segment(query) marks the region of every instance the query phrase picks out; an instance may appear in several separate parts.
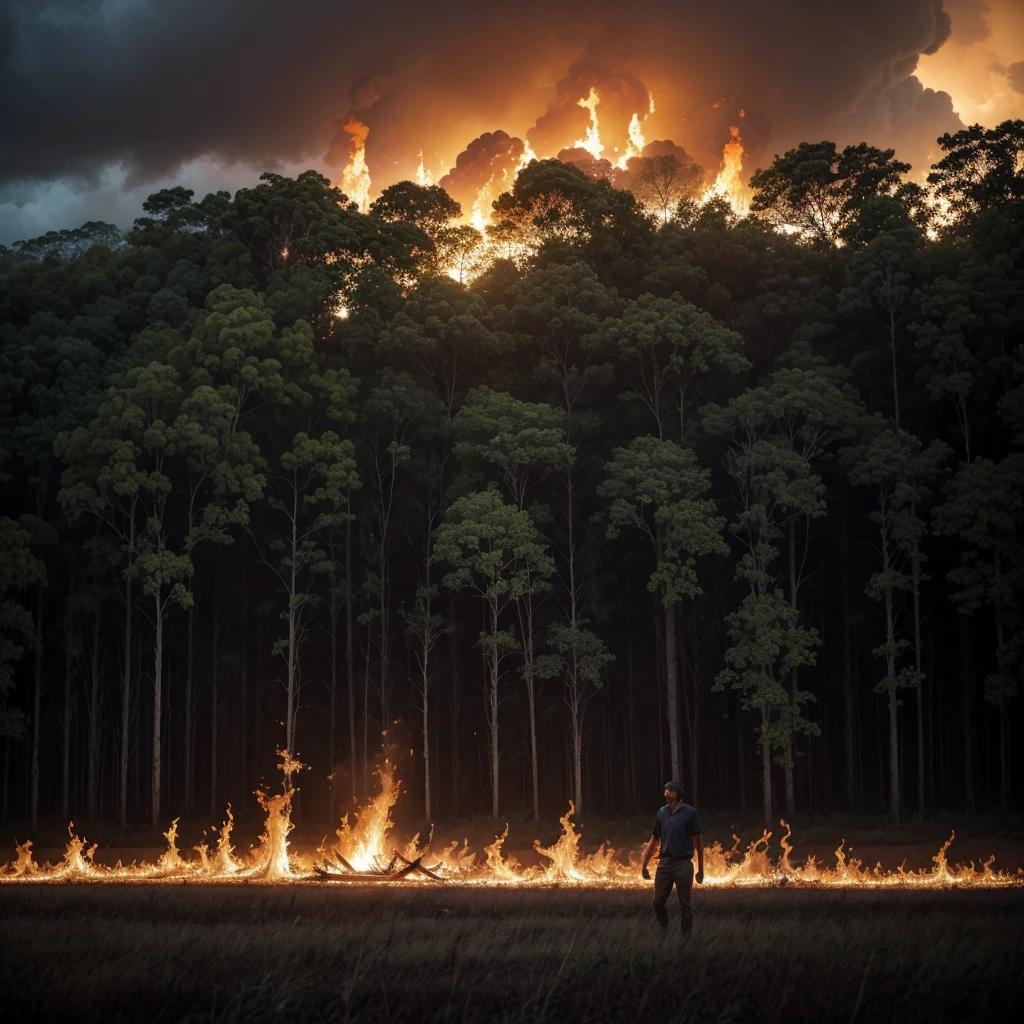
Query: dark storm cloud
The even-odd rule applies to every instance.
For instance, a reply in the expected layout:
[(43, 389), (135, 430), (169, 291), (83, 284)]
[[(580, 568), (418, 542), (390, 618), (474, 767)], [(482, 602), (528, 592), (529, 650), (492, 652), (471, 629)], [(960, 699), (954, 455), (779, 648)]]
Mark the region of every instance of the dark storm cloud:
[[(808, 138), (835, 137), (844, 142), (870, 127), (879, 142), (906, 150), (908, 125), (930, 142), (949, 111), (916, 98), (913, 118), (901, 93), (919, 55), (941, 47), (951, 28), (941, 0), (655, 0), (630, 6), (608, 0), (560, 3), (524, 0), (509, 8), (458, 0), (440, 5), (312, 0), (0, 0), (0, 183), (87, 176), (112, 163), (122, 163), (137, 182), (156, 178), (201, 155), (255, 166), (306, 159), (317, 164), (327, 152), (338, 120), (358, 111), (371, 128), (368, 155), (372, 174), (383, 184), (391, 173), (409, 173), (421, 148), (429, 166), (450, 165), (468, 140), (495, 129), (555, 137), (554, 125), (587, 123), (574, 94), (595, 77), (607, 93), (602, 111), (621, 123), (645, 89), (653, 88), (661, 117), (657, 131), (706, 160), (714, 157), (741, 107), (747, 111), (761, 156)], [(346, 152), (335, 146), (329, 163), (341, 163)]]

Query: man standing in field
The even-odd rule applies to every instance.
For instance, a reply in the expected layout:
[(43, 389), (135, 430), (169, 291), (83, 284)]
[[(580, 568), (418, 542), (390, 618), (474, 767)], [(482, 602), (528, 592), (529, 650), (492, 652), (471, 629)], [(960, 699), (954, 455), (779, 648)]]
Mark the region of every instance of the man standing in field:
[[(659, 861), (655, 876), (653, 907), (659, 924), (663, 928), (667, 928), (669, 922), (666, 904), (675, 884), (681, 912), (681, 929), (684, 936), (688, 935), (692, 928), (693, 915), (690, 896), (694, 877), (699, 884), (703, 883), (704, 854), (701, 828), (695, 808), (682, 803), (682, 786), (677, 782), (667, 782), (664, 788), (666, 803), (657, 814), (652, 835), (644, 848), (642, 862), (642, 878), (650, 880), (648, 865), (656, 847), (660, 844)], [(695, 849), (699, 858), (695, 877), (692, 860)]]

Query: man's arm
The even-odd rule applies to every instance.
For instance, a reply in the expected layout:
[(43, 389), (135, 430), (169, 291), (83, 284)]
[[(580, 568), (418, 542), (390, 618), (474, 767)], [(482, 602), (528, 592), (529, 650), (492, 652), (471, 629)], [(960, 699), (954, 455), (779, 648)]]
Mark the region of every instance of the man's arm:
[(648, 869), (648, 864), (656, 848), (660, 846), (660, 839), (653, 834), (645, 846), (642, 857), (641, 874), (643, 878), (649, 879), (650, 875)]
[(704, 852), (702, 835), (698, 833), (692, 837), (698, 860), (698, 868), (695, 879), (698, 884), (702, 884), (704, 880)]

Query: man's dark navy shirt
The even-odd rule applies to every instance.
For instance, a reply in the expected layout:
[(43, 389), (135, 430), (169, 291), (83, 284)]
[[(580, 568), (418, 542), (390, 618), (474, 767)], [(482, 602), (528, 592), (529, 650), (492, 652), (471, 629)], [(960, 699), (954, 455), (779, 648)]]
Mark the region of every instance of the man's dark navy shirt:
[(660, 840), (659, 862), (686, 860), (692, 859), (694, 851), (692, 836), (703, 834), (695, 808), (691, 806), (680, 803), (673, 813), (666, 804), (658, 811), (652, 835)]

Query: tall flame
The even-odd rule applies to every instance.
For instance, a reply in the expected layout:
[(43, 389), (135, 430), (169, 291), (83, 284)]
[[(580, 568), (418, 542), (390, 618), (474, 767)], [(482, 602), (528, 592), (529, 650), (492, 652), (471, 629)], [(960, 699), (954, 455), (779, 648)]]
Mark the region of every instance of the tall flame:
[(729, 203), (737, 216), (745, 216), (749, 213), (750, 199), (749, 191), (745, 184), (742, 176), (744, 149), (739, 128), (734, 126), (730, 130), (730, 138), (723, 147), (722, 166), (714, 183), (706, 190), (702, 198), (705, 203), (716, 198), (723, 199)]
[(423, 186), (431, 186), (435, 183), (429, 170), (425, 168), (422, 150), (419, 150), (419, 162), (416, 174), (416, 184)]
[(578, 100), (579, 106), (589, 111), (590, 123), (587, 127), (585, 137), (577, 140), (573, 143), (573, 148), (580, 148), (585, 150), (593, 156), (595, 160), (600, 160), (605, 147), (601, 142), (597, 112), (597, 108), (600, 103), (600, 98), (595, 88), (591, 87), (587, 98)]
[(342, 190), (363, 214), (368, 211), (371, 181), (365, 157), (365, 146), (369, 130), (368, 126), (359, 121), (354, 116), (343, 127), (344, 131), (350, 135), (350, 159), (342, 174), (339, 184)]

